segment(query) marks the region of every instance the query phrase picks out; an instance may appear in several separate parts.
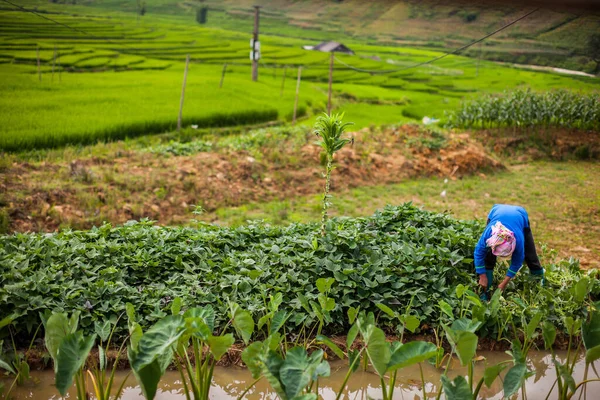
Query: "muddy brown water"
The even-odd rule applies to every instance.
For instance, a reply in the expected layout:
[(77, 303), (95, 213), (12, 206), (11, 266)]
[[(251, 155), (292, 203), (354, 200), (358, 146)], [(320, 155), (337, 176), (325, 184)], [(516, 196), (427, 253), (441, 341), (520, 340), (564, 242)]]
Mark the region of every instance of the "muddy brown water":
[[(254, 380), (247, 369), (238, 367), (216, 367), (210, 394), (210, 399), (236, 399)], [(545, 399), (555, 380), (555, 371), (550, 354), (543, 352), (529, 352), (529, 369), (534, 370), (536, 374), (526, 381), (526, 393), (528, 399)], [(57, 400), (61, 398), (54, 386), (54, 375), (52, 371), (32, 371), (35, 382), (29, 382), (13, 391), (11, 398), (16, 399)], [(379, 377), (373, 372), (358, 371), (352, 375), (342, 398), (353, 400), (372, 398), (377, 399), (382, 397)], [(421, 377), (418, 365), (399, 370), (394, 399), (422, 399)], [(335, 399), (336, 393), (342, 385), (347, 369), (346, 362), (334, 361), (331, 365), (331, 377), (319, 381), (320, 396), (325, 399)], [(156, 400), (185, 400), (179, 373), (175, 371), (167, 371), (160, 383)], [(123, 379), (127, 379), (122, 400), (144, 400), (141, 391), (134, 377), (126, 371), (117, 371), (116, 386), (120, 384)], [(426, 385), (427, 398), (434, 398), (439, 388), (442, 370), (423, 362), (423, 368)], [(479, 352), (478, 356), (486, 358), (476, 363), (475, 374), (477, 378), (481, 377), (486, 366), (492, 365), (511, 358), (507, 354), (499, 352)], [(263, 378), (244, 397), (249, 400), (260, 399), (274, 399), (278, 397)], [(502, 381), (496, 380), (491, 388), (482, 387), (479, 398), (494, 399), (502, 399)], [(588, 385), (587, 399), (600, 399), (600, 382), (593, 382)], [(459, 365), (458, 360), (453, 360), (448, 375), (452, 378), (458, 375), (466, 376), (467, 370)], [(576, 365), (574, 376), (576, 382), (582, 381), (585, 367), (584, 360), (581, 356)], [(6, 391), (10, 385), (10, 380), (2, 378)], [(556, 355), (562, 360), (566, 356), (566, 352), (560, 352)], [(66, 398), (75, 398), (75, 393), (73, 389)], [(556, 399), (556, 387), (549, 398)], [(590, 368), (589, 378), (596, 378)]]

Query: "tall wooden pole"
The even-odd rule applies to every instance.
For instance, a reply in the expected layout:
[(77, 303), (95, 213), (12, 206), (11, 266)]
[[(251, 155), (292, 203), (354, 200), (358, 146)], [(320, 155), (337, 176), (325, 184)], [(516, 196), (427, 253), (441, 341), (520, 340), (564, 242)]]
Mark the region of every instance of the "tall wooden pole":
[(183, 82), (181, 95), (179, 112), (177, 126), (177, 131), (181, 130), (182, 120), (182, 112), (184, 101), (184, 96), (185, 92), (188, 69), (188, 67), (190, 58), (189, 53), (186, 58), (186, 62), (185, 66)]
[(223, 83), (226, 71), (227, 65), (227, 63), (226, 62), (223, 66), (222, 74), (220, 82), (219, 88), (222, 88)]
[(292, 123), (294, 126), (296, 122), (297, 110), (298, 100), (299, 96), (299, 92), (301, 79), (301, 76), (302, 66), (298, 67), (298, 72), (297, 79), (296, 92), (294, 106), (293, 115), (293, 119)]
[(328, 92), (328, 100), (327, 111), (328, 115), (331, 115), (331, 107), (332, 87), (333, 68), (334, 62), (334, 52), (331, 52), (330, 55), (329, 79)]
[(39, 80), (41, 83), (41, 77), (40, 60), (39, 51), (39, 47), (37, 47), (36, 50), (37, 63), (38, 75)]
[(284, 89), (284, 87), (286, 76), (286, 66), (284, 66), (283, 74), (282, 79), (282, 83), (280, 93), (280, 97), (282, 97)]
[(254, 27), (253, 35), (252, 58), (252, 80), (257, 82), (258, 78), (258, 59), (257, 55), (258, 47), (257, 49), (259, 34), (259, 6), (254, 6), (255, 10)]

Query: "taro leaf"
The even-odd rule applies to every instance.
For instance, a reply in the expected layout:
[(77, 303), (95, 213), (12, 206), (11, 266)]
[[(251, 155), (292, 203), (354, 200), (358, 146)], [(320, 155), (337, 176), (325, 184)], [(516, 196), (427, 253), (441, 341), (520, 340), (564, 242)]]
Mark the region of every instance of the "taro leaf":
[(501, 363), (490, 367), (486, 368), (484, 372), (484, 382), (487, 387), (490, 388), (492, 384), (496, 379), (499, 375), (507, 366), (506, 364)]
[(365, 350), (370, 361), (373, 367), (380, 377), (383, 377), (387, 369), (390, 358), (390, 347), (386, 340), (385, 334), (381, 329), (376, 327), (373, 325), (369, 325), (363, 337), (365, 344)]
[(452, 382), (446, 375), (442, 375), (441, 379), (446, 400), (464, 400), (473, 399), (473, 395), (471, 389), (469, 385), (464, 377), (459, 375)]
[(412, 341), (396, 348), (392, 347), (392, 352), (389, 363), (388, 371), (391, 371), (407, 367), (424, 361), (436, 356), (438, 347), (431, 343), (420, 341)]
[(234, 344), (235, 340), (232, 334), (228, 334), (221, 336), (210, 336), (207, 341), (210, 351), (218, 362), (221, 358), (231, 347)]
[[(59, 346), (64, 337), (71, 333), (70, 322), (65, 313), (54, 313), (47, 319), (45, 330), (45, 345), (52, 359), (56, 361), (57, 354)], [(55, 364), (55, 372), (56, 370), (56, 362)]]
[(275, 351), (278, 347), (280, 344), (282, 339), (283, 339), (282, 335), (278, 332), (275, 333), (271, 335), (269, 335), (265, 341), (265, 344), (270, 350)]
[(576, 302), (579, 303), (583, 302), (588, 293), (589, 279), (590, 278), (583, 276), (571, 289), (571, 291), (573, 295)]
[(13, 367), (2, 359), (0, 359), (0, 368), (1, 368), (13, 374), (14, 375), (18, 374), (17, 373)]
[(269, 351), (265, 354), (260, 355), (261, 359), (260, 365), (261, 369), (261, 375), (263, 375), (271, 385), (279, 397), (283, 400), (287, 399), (286, 392), (280, 381), (280, 371), (284, 362), (282, 358), (276, 353), (272, 351)]
[(586, 357), (586, 363), (590, 364), (594, 362), (599, 359), (600, 359), (600, 345), (587, 349), (585, 359)]
[(273, 312), (269, 312), (261, 317), (258, 321), (256, 326), (258, 330), (262, 329), (262, 328), (273, 316), (274, 315)]
[(454, 319), (453, 311), (451, 306), (445, 301), (444, 300), (440, 300), (438, 303), (439, 306), (441, 311), (452, 319)]
[(322, 350), (318, 350), (312, 353), (309, 358), (306, 351), (303, 347), (294, 347), (287, 352), (285, 359), (280, 369), (280, 380), (285, 388), (285, 392), (288, 399), (293, 399), (303, 391), (311, 381), (314, 372), (321, 362), (323, 355)]
[(283, 301), (283, 297), (281, 293), (276, 293), (274, 296), (270, 294), (270, 301), (268, 307), (271, 312), (276, 312), (279, 308)]
[(349, 307), (347, 311), (347, 313), (348, 319), (350, 324), (354, 324), (355, 321), (359, 311), (360, 307), (357, 308), (353, 307)]
[(84, 338), (82, 330), (77, 332), (67, 334), (61, 341), (57, 350), (56, 367), (55, 384), (60, 394), (64, 397), (72, 385), (74, 376), (83, 366), (96, 339), (95, 335)]
[(100, 371), (104, 371), (106, 366), (106, 356), (105, 351), (103, 347), (99, 345), (98, 347), (99, 367)]
[[(133, 373), (141, 387), (144, 398), (148, 400), (153, 400), (156, 394), (157, 388), (162, 375), (161, 367), (157, 359), (138, 370), (132, 369)], [(130, 363), (136, 358), (136, 352), (130, 347), (128, 347), (128, 356)]]
[(109, 336), (110, 336), (111, 326), (110, 321), (107, 320), (102, 323), (101, 324), (98, 320), (94, 322), (94, 329), (95, 333), (99, 336), (101, 342), (105, 342), (107, 341)]
[(346, 345), (347, 343), (347, 348), (349, 351), (356, 338), (359, 332), (358, 324), (354, 324), (350, 329), (348, 332), (347, 336), (347, 340)]
[(571, 374), (567, 365), (564, 365), (555, 360), (553, 360), (554, 363), (558, 371), (560, 376), (563, 380), (564, 383), (568, 386), (572, 393), (576, 390), (576, 384), (574, 379)]
[(236, 303), (230, 301), (229, 305), (230, 309), (230, 317), (233, 325), (237, 333), (243, 340), (246, 345), (247, 345), (251, 337), (254, 330), (254, 322), (251, 315), (248, 311), (244, 310)]
[(21, 361), (18, 365), (18, 371), (20, 378), (24, 381), (31, 379), (30, 378), (30, 367), (27, 361), (23, 360), (25, 361)]
[(389, 316), (389, 317), (394, 318), (397, 316), (395, 312), (392, 309), (385, 305), (380, 303), (377, 303), (376, 306), (382, 311)]
[(548, 321), (544, 321), (542, 325), (542, 334), (544, 339), (545, 349), (547, 350), (551, 349), (554, 344), (556, 337), (556, 333), (557, 335), (556, 329), (552, 323)]
[(458, 298), (462, 298), (466, 290), (466, 288), (463, 284), (459, 284), (456, 288), (455, 291), (457, 299)]
[(420, 321), (419, 318), (413, 315), (403, 315), (402, 318), (401, 318), (405, 328), (409, 330), (412, 334), (413, 333), (418, 329), (420, 325)]
[(460, 360), (462, 366), (466, 366), (473, 358), (476, 352), (478, 339), (477, 335), (471, 332), (459, 331), (456, 336), (456, 345), (455, 350)]
[(212, 334), (214, 330), (215, 326), (215, 312), (212, 306), (208, 305), (204, 307), (197, 307), (187, 310), (184, 314), (184, 318), (195, 317), (203, 319), (204, 323), (206, 324)]
[(314, 371), (312, 376), (312, 380), (315, 381), (319, 378), (322, 377), (329, 377), (331, 372), (330, 368), (330, 364), (325, 360), (322, 360), (320, 364), (318, 364), (318, 365)]
[(171, 307), (171, 313), (172, 315), (176, 315), (180, 313), (182, 305), (182, 300), (180, 297), (176, 297), (172, 302)]
[(580, 329), (583, 322), (579, 319), (573, 319), (573, 317), (569, 316), (565, 318), (565, 326), (567, 329), (568, 334), (571, 336), (576, 336)]
[(205, 342), (213, 333), (205, 322), (205, 320), (200, 317), (188, 317), (184, 320), (185, 322), (185, 330), (186, 336), (193, 336)]
[(476, 306), (482, 306), (481, 300), (480, 299), (476, 297), (471, 295), (466, 295), (468, 296), (465, 296), (468, 300)]
[(6, 317), (1, 320), (0, 321), (0, 329), (1, 329), (6, 326), (12, 323), (14, 319), (14, 316), (11, 315)]
[(509, 370), (504, 378), (503, 387), (504, 393), (504, 397), (507, 398), (511, 396), (518, 391), (521, 387), (524, 381), (525, 375), (527, 371), (527, 366), (523, 363), (519, 362), (509, 369)]
[(332, 311), (335, 307), (335, 300), (332, 298), (328, 297), (321, 293), (318, 295), (318, 299), (321, 310), (328, 312), (328, 311)]
[(356, 372), (358, 369), (360, 365), (360, 351), (358, 350), (349, 350), (348, 353), (348, 361), (349, 367), (353, 368), (352, 369), (352, 372)]
[(317, 400), (318, 398), (317, 394), (315, 393), (309, 393), (305, 394), (298, 396), (290, 400)]
[(526, 332), (527, 338), (532, 339), (534, 336), (536, 329), (540, 323), (543, 315), (541, 311), (538, 311), (532, 318), (526, 327)]
[(242, 353), (241, 357), (243, 361), (252, 374), (253, 379), (257, 379), (261, 376), (262, 370), (261, 366), (263, 353), (266, 353), (266, 347), (264, 343), (259, 341), (256, 341), (247, 346)]
[[(138, 348), (134, 355), (133, 361), (130, 359), (132, 369), (139, 371), (144, 367), (150, 364), (161, 356), (167, 354), (172, 354), (172, 347), (178, 340), (185, 330), (185, 326), (183, 317), (179, 315), (169, 315), (160, 320), (145, 333), (141, 338), (138, 344)], [(165, 372), (162, 369), (161, 374)]]
[(336, 356), (342, 360), (345, 358), (344, 355), (343, 351), (332, 341), (328, 338), (322, 335), (317, 335), (316, 340), (321, 343), (326, 345)]
[(143, 332), (141, 327), (137, 322), (133, 322), (131, 327), (130, 328), (130, 343), (133, 350), (137, 351), (138, 346), (139, 342), (143, 335)]
[(516, 339), (512, 341), (511, 346), (511, 350), (510, 354), (511, 354), (513, 358), (513, 362), (516, 364), (525, 364), (526, 360), (526, 358), (522, 351), (522, 349), (521, 344), (519, 340)]
[(281, 310), (283, 311), (278, 311), (274, 314), (271, 325), (269, 333), (269, 335), (272, 335), (279, 331), (286, 321), (289, 316), (288, 312)]
[(600, 312), (598, 308), (600, 304), (596, 302), (596, 308), (590, 314), (590, 319), (583, 324), (582, 329), (582, 335), (585, 348), (589, 350), (600, 345)]
[(298, 293), (297, 297), (301, 305), (308, 314), (312, 314), (311, 308), (307, 299), (303, 294), (299, 293)]
[(318, 291), (322, 294), (323, 294), (327, 293), (335, 282), (335, 278), (321, 278), (317, 279), (316, 284)]
[(482, 323), (481, 321), (473, 321), (467, 318), (461, 318), (454, 321), (451, 326), (451, 329), (455, 331), (464, 331), (474, 333), (478, 330)]
[(503, 292), (499, 289), (497, 289), (492, 296), (488, 304), (488, 306), (490, 311), (490, 315), (492, 318), (496, 317), (500, 308), (500, 298)]

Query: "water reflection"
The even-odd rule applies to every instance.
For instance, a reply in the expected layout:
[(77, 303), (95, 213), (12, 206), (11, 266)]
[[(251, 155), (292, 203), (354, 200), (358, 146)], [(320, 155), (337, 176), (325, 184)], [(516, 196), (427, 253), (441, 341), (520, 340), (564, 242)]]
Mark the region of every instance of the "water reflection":
[[(254, 381), (246, 369), (236, 367), (226, 368), (216, 367), (210, 399), (226, 400), (235, 399)], [(527, 381), (526, 390), (528, 399), (545, 399), (555, 380), (555, 372), (550, 354), (543, 352), (529, 352), (529, 368), (536, 373)], [(14, 391), (13, 399), (59, 400), (60, 396), (54, 387), (54, 376), (52, 371), (33, 371), (36, 383), (30, 382)], [(365, 400), (369, 398), (381, 398), (380, 382), (378, 376), (371, 372), (359, 371), (352, 376), (342, 398), (348, 400)], [(421, 379), (418, 365), (399, 371), (394, 399), (422, 399)], [(346, 373), (345, 363), (334, 361), (331, 365), (331, 376), (320, 381), (320, 394), (324, 399), (333, 400), (343, 381)], [(185, 400), (179, 374), (174, 371), (168, 371), (161, 381), (156, 399), (161, 400)], [(427, 398), (435, 398), (440, 386), (441, 371), (428, 364), (423, 364)], [(481, 377), (486, 366), (493, 365), (501, 361), (511, 359), (508, 355), (498, 352), (481, 352), (477, 354), (486, 358), (476, 363), (475, 374), (477, 378)], [(250, 400), (264, 399), (269, 400), (278, 398), (264, 378), (244, 396)], [(122, 400), (144, 400), (133, 376), (128, 376)], [(502, 399), (502, 381), (496, 380), (491, 388), (482, 387), (480, 397), (488, 399)], [(467, 370), (459, 365), (458, 360), (453, 360), (450, 367), (449, 377), (453, 378), (458, 375), (466, 376)], [(582, 381), (585, 365), (581, 355), (574, 371), (575, 382)], [(127, 371), (119, 371), (116, 379), (119, 384), (127, 375)], [(588, 391), (600, 388), (600, 384), (596, 381), (588, 386)], [(562, 352), (557, 355), (560, 360), (564, 360), (566, 353)], [(2, 379), (7, 389), (10, 385), (10, 380)], [(74, 389), (67, 398), (75, 398)], [(549, 397), (556, 398), (556, 392)]]

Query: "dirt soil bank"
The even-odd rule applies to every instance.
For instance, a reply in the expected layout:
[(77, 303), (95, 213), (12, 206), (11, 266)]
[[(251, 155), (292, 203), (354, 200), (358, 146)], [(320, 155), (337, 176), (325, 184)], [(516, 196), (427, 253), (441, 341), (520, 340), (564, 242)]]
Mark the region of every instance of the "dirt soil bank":
[[(173, 156), (143, 152), (130, 152), (104, 157), (94, 157), (57, 162), (15, 163), (1, 175), (0, 194), (9, 216), (9, 231), (53, 231), (61, 227), (88, 228), (106, 221), (117, 224), (133, 219), (150, 218), (161, 224), (181, 224), (193, 218), (193, 206), (200, 205), (208, 212), (222, 207), (294, 197), (319, 193), (324, 185), (321, 148), (314, 144), (315, 137), (310, 133), (306, 138), (269, 143), (258, 148), (243, 150), (222, 149), (185, 156)], [(398, 128), (372, 132), (367, 129), (353, 133), (355, 143), (336, 154), (336, 165), (332, 177), (332, 190), (337, 191), (362, 186), (396, 183), (408, 178), (434, 175), (454, 178), (478, 172), (502, 169), (503, 165), (494, 158), (465, 132), (441, 136), (413, 125), (406, 125)]]

